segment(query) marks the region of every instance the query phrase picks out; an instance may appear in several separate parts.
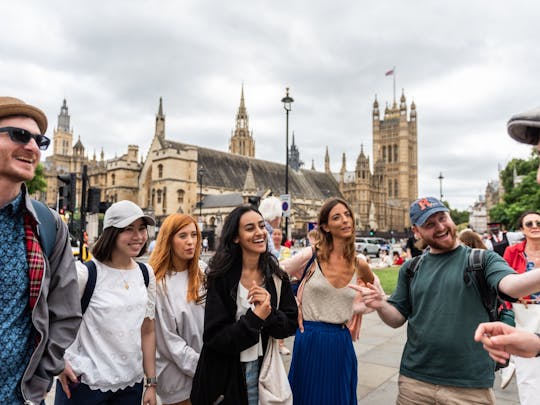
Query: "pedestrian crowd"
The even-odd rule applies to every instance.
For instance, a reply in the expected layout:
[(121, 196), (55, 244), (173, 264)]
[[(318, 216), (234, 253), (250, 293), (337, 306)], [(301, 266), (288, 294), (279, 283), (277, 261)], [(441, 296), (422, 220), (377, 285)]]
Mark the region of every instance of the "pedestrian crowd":
[[(516, 225), (524, 239), (518, 243), (498, 224), (490, 224), (490, 237), (484, 238), (468, 229), (458, 233), (447, 207), (435, 197), (421, 197), (411, 204), (409, 212), (413, 235), (406, 243), (406, 260), (397, 252), (384, 251), (378, 268), (401, 265), (396, 290), (388, 297), (367, 261), (355, 252), (356, 219), (348, 202), (336, 196), (324, 202), (318, 214), (317, 228), (308, 234), (309, 245), (292, 255), (281, 229), (281, 207), (277, 197), (264, 198), (259, 207), (244, 205), (235, 208), (225, 219), (218, 245), (207, 266), (201, 266), (200, 256), (210, 248), (195, 218), (177, 212), (166, 217), (152, 246), (147, 265), (138, 259), (149, 250), (148, 228), (156, 224), (136, 203), (125, 200), (112, 204), (105, 213), (102, 232), (93, 246), (91, 261), (75, 263), (71, 250), (67, 226), (57, 213), (31, 198), (25, 183), (33, 178), (43, 150), (49, 146), (46, 115), (38, 108), (11, 97), (0, 97), (0, 264), (4, 280), (0, 286), (0, 337), (3, 349), (0, 353), (0, 402), (12, 404), (42, 404), (57, 375), (55, 404), (134, 404), (155, 405), (159, 397), (163, 404), (357, 404), (358, 366), (353, 344), (358, 338), (363, 314), (374, 311), (393, 329), (407, 323), (407, 335), (400, 366), (396, 404), (494, 404), (493, 388), (495, 367), (515, 371), (521, 404), (537, 404), (540, 393), (540, 270), (540, 212), (524, 211)], [(511, 118), (507, 130), (514, 139), (540, 148), (540, 109)], [(294, 335), (291, 366), (287, 377), (280, 355), (292, 354), (282, 340)], [(482, 284), (498, 300), (493, 311), (485, 302)], [(515, 327), (500, 321), (502, 313), (514, 313)]]

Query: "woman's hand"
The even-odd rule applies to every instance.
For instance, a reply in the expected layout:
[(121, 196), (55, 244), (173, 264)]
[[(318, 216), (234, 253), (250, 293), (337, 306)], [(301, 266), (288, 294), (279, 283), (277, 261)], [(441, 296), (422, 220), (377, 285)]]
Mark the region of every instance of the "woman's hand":
[(247, 298), (248, 298), (249, 302), (255, 306), (253, 312), (260, 318), (264, 320), (270, 315), (271, 311), (270, 294), (267, 290), (262, 287), (258, 286), (254, 280), (253, 285), (249, 290)]
[(73, 386), (78, 385), (80, 381), (74, 372), (69, 362), (65, 359), (65, 367), (58, 377), (59, 382), (60, 381), (62, 388), (68, 399), (72, 398), (71, 397), (70, 384)]
[(143, 398), (143, 405), (155, 405), (157, 404), (156, 393), (156, 387), (152, 385), (145, 388), (145, 390)]

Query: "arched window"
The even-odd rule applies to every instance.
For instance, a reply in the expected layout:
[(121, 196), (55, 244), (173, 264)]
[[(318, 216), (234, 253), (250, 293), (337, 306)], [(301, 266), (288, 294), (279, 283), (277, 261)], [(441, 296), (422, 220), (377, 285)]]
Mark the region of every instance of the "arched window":
[(386, 161), (386, 146), (383, 146), (382, 151), (382, 160), (385, 161)]
[(393, 196), (392, 191), (392, 180), (390, 179), (388, 179), (388, 196), (391, 197)]
[(163, 208), (162, 206), (164, 213), (165, 213), (167, 206), (167, 200), (166, 195), (167, 191), (165, 186), (163, 189)]
[(396, 143), (394, 146), (394, 162), (398, 162), (398, 147)]
[(157, 203), (160, 204), (161, 204), (162, 200), (162, 190), (158, 190), (157, 193)]
[(111, 174), (111, 182), (114, 187), (115, 183), (115, 174), (113, 174), (115, 173)]
[(396, 178), (394, 181), (394, 193), (395, 197), (398, 197), (399, 196), (398, 181)]
[(158, 177), (161, 178), (163, 177), (163, 166), (164, 165), (160, 164), (158, 166)]
[(177, 199), (178, 203), (182, 204), (184, 201), (184, 200), (185, 191), (181, 189), (178, 190), (177, 191)]

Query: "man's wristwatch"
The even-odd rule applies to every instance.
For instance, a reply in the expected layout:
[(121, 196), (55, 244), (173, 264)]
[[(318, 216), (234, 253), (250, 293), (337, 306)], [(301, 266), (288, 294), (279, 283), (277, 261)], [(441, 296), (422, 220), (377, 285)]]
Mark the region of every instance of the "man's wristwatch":
[(157, 385), (157, 377), (155, 376), (153, 377), (146, 377), (145, 382), (145, 387), (156, 387)]

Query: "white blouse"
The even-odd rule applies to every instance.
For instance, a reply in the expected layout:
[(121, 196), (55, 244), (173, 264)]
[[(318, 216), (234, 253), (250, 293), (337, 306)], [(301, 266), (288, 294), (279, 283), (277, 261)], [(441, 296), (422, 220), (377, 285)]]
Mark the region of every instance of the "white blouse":
[[(145, 286), (143, 275), (137, 263), (132, 269), (124, 270), (111, 268), (95, 260), (97, 271), (96, 285), (76, 338), (74, 342), (66, 351), (64, 357), (71, 365), (76, 375), (81, 376), (81, 381), (92, 389), (104, 391), (116, 391), (133, 385), (142, 380), (144, 375), (142, 362), (141, 329), (144, 318), (154, 319), (155, 313), (156, 288), (155, 277), (151, 266), (147, 265), (149, 277), (149, 287)], [(88, 270), (84, 264), (77, 262), (79, 290), (82, 297), (88, 278)]]
[[(247, 296), (250, 290), (246, 289), (239, 281), (237, 292), (237, 307), (236, 320), (239, 320), (241, 316), (245, 315), (248, 309), (254, 310), (254, 305), (249, 303)], [(240, 353), (240, 362), (249, 362), (259, 359), (257, 358), (264, 355), (262, 343), (260, 333), (258, 343)]]

